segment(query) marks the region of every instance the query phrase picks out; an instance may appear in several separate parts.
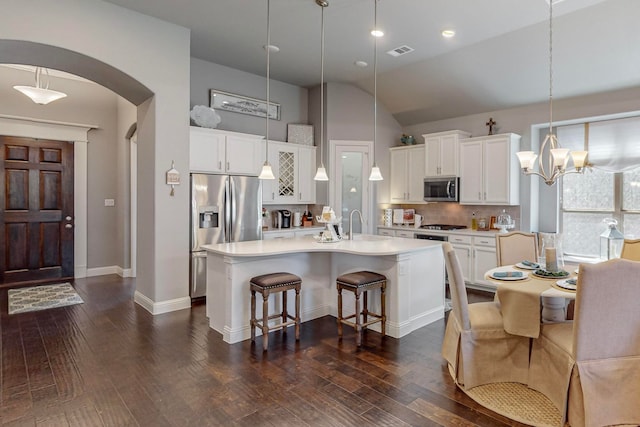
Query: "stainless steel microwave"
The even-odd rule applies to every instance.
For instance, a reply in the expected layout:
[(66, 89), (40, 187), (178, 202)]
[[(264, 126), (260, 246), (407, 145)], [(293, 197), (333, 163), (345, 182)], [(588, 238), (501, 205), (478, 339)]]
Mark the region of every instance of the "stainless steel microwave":
[(431, 202), (455, 202), (459, 201), (459, 177), (448, 176), (446, 177), (428, 177), (424, 178), (424, 201)]

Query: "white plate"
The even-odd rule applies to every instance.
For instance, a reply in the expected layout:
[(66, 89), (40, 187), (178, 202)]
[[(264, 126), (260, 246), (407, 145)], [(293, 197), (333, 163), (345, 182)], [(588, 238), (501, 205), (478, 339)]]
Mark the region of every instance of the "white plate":
[(492, 279), (504, 281), (514, 281), (523, 280), (528, 278), (528, 273), (526, 272), (519, 272), (523, 274), (519, 277), (510, 276), (512, 277), (498, 277), (494, 276), (495, 271), (489, 274), (489, 275)]
[(520, 262), (514, 265), (516, 266), (516, 267), (527, 270), (536, 270), (540, 268), (539, 264), (535, 264), (535, 266), (529, 266), (525, 265)]
[(556, 285), (564, 289), (571, 290), (575, 291), (577, 288), (577, 284), (575, 284), (567, 283), (569, 282), (567, 281), (571, 279), (563, 279), (556, 282)]

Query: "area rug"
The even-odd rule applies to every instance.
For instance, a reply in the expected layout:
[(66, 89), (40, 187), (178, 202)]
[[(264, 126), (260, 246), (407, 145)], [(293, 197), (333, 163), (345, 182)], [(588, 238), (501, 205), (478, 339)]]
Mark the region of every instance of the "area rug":
[(63, 284), (46, 285), (24, 288), (12, 289), (8, 290), (8, 311), (10, 315), (15, 314), (54, 308), (83, 303), (84, 302), (69, 283), (61, 283)]
[(561, 415), (552, 403), (546, 396), (519, 383), (493, 383), (472, 388), (471, 390), (465, 390), (466, 394), (479, 404), (493, 411), (513, 420), (526, 424), (539, 427), (557, 427), (561, 425)]

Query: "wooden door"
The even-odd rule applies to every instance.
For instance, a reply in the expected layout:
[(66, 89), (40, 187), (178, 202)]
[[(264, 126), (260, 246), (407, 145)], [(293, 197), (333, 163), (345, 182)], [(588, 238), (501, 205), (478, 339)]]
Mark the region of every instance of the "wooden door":
[(2, 239), (0, 246), (0, 283), (41, 282), (72, 278), (74, 271), (74, 241), (73, 218), (74, 185), (73, 144), (67, 142), (0, 136), (0, 235)]

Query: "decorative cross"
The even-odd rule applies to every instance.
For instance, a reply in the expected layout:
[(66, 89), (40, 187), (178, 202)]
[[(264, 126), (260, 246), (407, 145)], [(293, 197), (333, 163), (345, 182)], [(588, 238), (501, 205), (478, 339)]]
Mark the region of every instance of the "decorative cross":
[(494, 126), (497, 124), (491, 117), (487, 123), (486, 121), (486, 126), (490, 127), (489, 128), (489, 132), (488, 135), (493, 135)]

